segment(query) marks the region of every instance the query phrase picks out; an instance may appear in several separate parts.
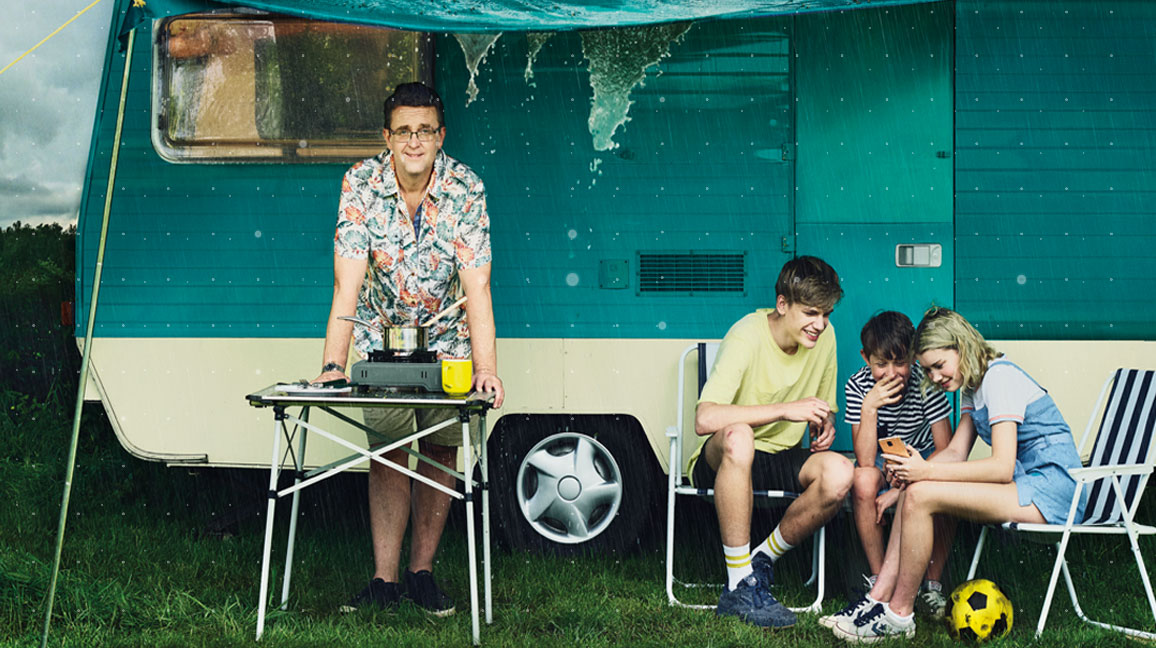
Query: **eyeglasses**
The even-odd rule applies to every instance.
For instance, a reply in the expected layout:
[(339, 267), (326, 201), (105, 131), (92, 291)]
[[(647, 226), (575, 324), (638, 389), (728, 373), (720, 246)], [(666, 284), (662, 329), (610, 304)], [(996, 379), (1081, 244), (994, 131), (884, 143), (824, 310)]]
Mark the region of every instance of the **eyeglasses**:
[(439, 129), (422, 128), (416, 131), (411, 131), (407, 129), (390, 130), (390, 135), (393, 140), (397, 142), (408, 142), (415, 135), (420, 142), (428, 142), (433, 140)]

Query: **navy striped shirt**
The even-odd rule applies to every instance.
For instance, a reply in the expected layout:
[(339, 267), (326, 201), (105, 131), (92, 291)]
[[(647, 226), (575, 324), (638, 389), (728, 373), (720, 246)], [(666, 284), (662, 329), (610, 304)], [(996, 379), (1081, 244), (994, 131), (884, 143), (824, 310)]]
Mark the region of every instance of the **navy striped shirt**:
[[(915, 364), (911, 369), (905, 397), (900, 402), (880, 408), (877, 414), (877, 424), (887, 425), (887, 436), (898, 436), (922, 453), (935, 447), (930, 428), (932, 424), (949, 416), (952, 411), (945, 393), (941, 391), (932, 391), (924, 398), (920, 392), (919, 385), (923, 376), (922, 368)], [(859, 424), (863, 399), (875, 384), (869, 367), (863, 367), (848, 379), (845, 386), (846, 406), (844, 418), (849, 425)]]

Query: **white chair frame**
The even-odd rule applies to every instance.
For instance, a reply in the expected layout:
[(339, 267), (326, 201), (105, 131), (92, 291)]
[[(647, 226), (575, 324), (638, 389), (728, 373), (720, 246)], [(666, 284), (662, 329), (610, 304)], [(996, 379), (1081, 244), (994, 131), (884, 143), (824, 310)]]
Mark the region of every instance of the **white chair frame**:
[[(685, 348), (679, 360), (677, 391), (677, 424), (667, 428), (667, 436), (670, 440), (668, 482), (666, 566), (666, 591), (670, 605), (695, 609), (715, 609), (716, 605), (684, 603), (677, 598), (674, 587), (676, 583), (684, 589), (713, 587), (722, 588), (722, 583), (686, 583), (674, 577), (674, 537), (676, 497), (680, 495), (686, 496), (713, 497), (713, 490), (696, 488), (686, 482), (683, 469), (682, 446), (685, 368), (688, 356), (699, 349), (698, 343)], [(803, 607), (789, 607), (793, 612), (817, 612), (821, 610), (824, 596), (825, 572), (825, 527), (821, 527), (814, 533), (811, 574), (804, 586), (816, 585), (817, 593), (813, 602)], [(771, 490), (767, 491), (754, 491), (754, 496), (769, 501), (790, 501), (798, 497), (797, 493)], [(718, 343), (706, 343), (716, 347)]]
[[(1065, 524), (1047, 524), (1005, 523), (1001, 525), (1004, 530), (1053, 537), (1058, 533), (1062, 538), (1056, 543), (1057, 553), (1035, 634), (1039, 637), (1046, 623), (1059, 575), (1062, 571), (1074, 610), (1078, 618), (1089, 624), (1143, 639), (1156, 640), (1156, 633), (1107, 623), (1090, 619), (1081, 609), (1065, 555), (1072, 534), (1109, 535), (1126, 535), (1134, 555), (1153, 618), (1156, 623), (1156, 600), (1138, 543), (1138, 536), (1156, 534), (1156, 527), (1134, 523), (1134, 516), (1148, 478), (1154, 467), (1153, 449), (1156, 443), (1151, 443), (1143, 463), (1090, 466), (1069, 470), (1077, 484)], [(1119, 505), (1119, 519), (1103, 523), (1075, 522), (1074, 518), (1082, 490), (1091, 490), (1091, 484), (1102, 479), (1109, 480), (1110, 489), (1103, 489), (1102, 501), (1088, 503), (1085, 517), (1091, 514), (1095, 504)], [(1125, 378), (1125, 373), (1137, 370), (1116, 370), (1105, 382), (1078, 447), (1084, 448), (1110, 386)], [(1119, 404), (1138, 414), (1148, 413), (1149, 417), (1156, 408), (1152, 395), (1156, 390), (1153, 384), (1151, 391), (1140, 394), (1148, 399)], [(968, 574), (968, 579), (974, 579), (990, 527), (983, 526)], [(1131, 504), (1127, 506), (1121, 479), (1134, 476), (1138, 479)], [(1104, 429), (1117, 403), (1113, 400), (1102, 417), (1101, 435), (1110, 431)], [(1134, 430), (1127, 430), (1120, 433), (1130, 437)]]

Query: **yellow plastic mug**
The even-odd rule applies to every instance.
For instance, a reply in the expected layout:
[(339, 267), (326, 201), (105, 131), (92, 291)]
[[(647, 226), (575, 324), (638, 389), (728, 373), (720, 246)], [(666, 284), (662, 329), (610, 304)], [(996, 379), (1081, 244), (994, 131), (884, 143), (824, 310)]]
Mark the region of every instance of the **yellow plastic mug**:
[(472, 383), (472, 361), (468, 359), (443, 359), (441, 367), (442, 387), (444, 392), (451, 395), (464, 395), (470, 391)]

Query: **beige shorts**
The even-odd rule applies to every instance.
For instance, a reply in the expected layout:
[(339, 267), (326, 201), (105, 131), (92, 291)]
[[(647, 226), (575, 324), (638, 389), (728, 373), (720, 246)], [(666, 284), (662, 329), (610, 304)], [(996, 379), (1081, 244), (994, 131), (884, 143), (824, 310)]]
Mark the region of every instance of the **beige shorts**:
[[(427, 436), (422, 438), (438, 445), (457, 447), (462, 446), (462, 427), (457, 421), (458, 411), (453, 409), (363, 408), (363, 416), (365, 424), (379, 433), (382, 437), (366, 434), (370, 447), (376, 447), (412, 434), (419, 429), (425, 429), (448, 419), (454, 419), (455, 422)], [(470, 420), (471, 436), (478, 433), (478, 417), (473, 415)]]

